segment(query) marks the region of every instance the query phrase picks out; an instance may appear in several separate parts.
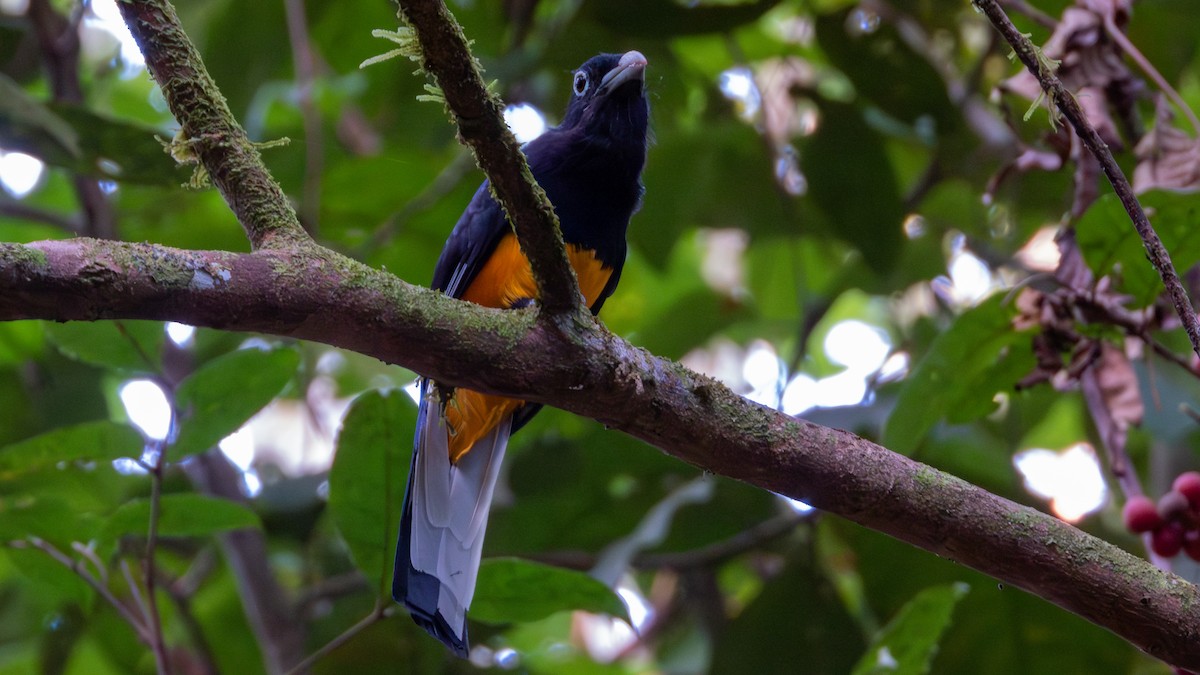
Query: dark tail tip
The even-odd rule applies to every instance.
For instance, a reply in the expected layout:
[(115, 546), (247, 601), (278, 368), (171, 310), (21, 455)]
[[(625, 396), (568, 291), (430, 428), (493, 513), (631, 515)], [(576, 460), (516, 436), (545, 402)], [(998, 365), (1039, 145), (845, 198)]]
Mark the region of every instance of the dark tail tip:
[(467, 628), (464, 620), (460, 633), (456, 632), (437, 608), (437, 601), (441, 583), (433, 576), (419, 571), (407, 564), (407, 561), (398, 561), (393, 586), (393, 596), (395, 600), (404, 604), (414, 622), (426, 630), (429, 634), (443, 643), (448, 649), (461, 658), (467, 658), (469, 653)]
[[(469, 653), (468, 635), (465, 619), (460, 631), (455, 631), (438, 609), (438, 601), (441, 585), (438, 579), (432, 575), (417, 570), (410, 564), (407, 550), (398, 551), (394, 569), (392, 595), (395, 600), (405, 605), (414, 622), (426, 630), (429, 634), (443, 643), (451, 652), (462, 658), (467, 658)], [(400, 549), (408, 549), (404, 545), (405, 539), (402, 534)]]

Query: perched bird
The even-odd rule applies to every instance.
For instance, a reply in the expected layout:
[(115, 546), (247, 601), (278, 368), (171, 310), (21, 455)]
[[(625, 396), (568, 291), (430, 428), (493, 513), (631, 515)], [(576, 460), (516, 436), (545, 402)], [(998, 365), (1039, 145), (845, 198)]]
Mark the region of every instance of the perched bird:
[[(466, 613), (473, 596), (490, 504), (508, 439), (540, 409), (539, 405), (459, 388), (442, 396), (435, 382), (421, 380), (421, 398), (413, 456), (398, 540), (392, 595), (406, 606), (415, 621), (461, 657), (468, 654)], [(617, 284), (626, 255), (626, 228), (642, 197), (641, 173), (646, 159), (649, 107), (644, 91), (645, 56), (636, 51), (594, 56), (572, 73), (572, 97), (562, 123), (524, 146), (532, 173), (553, 203), (580, 289), (590, 310), (597, 314)], [(486, 181), (475, 194), (449, 236), (434, 272), (433, 287), (451, 296), (489, 307), (518, 308), (537, 302), (537, 290), (530, 267), (500, 206), (494, 201)]]

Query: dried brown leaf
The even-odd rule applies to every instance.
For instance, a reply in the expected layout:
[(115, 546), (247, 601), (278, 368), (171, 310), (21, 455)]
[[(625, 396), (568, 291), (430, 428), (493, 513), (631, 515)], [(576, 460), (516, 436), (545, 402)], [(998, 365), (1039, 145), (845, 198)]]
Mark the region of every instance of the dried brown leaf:
[(1081, 377), (1081, 384), (1092, 418), (1103, 441), (1112, 452), (1124, 453), (1125, 443), (1130, 426), (1140, 424), (1144, 415), (1144, 406), (1136, 374), (1124, 351), (1113, 345), (1106, 343), (1102, 346), (1100, 357)]
[(1200, 189), (1200, 140), (1191, 137), (1185, 132), (1173, 125), (1173, 113), (1164, 99), (1160, 96), (1156, 102), (1156, 123), (1154, 129), (1144, 135), (1135, 148), (1138, 163), (1133, 174), (1133, 185), (1135, 192), (1140, 194), (1153, 189), (1163, 189), (1190, 192)]

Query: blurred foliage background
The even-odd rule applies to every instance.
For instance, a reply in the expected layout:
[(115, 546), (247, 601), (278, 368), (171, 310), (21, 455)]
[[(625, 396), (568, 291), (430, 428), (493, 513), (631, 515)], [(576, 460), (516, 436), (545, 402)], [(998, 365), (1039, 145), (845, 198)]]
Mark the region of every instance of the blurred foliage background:
[[(350, 629), (349, 642), (316, 660), (312, 673), (459, 672), (487, 666), (534, 673), (868, 672), (1007, 673), (1170, 673), (1114, 636), (1041, 600), (915, 548), (732, 481), (706, 475), (593, 422), (548, 409), (514, 439), (490, 525), (472, 625), (473, 661), (457, 662), (387, 603), (385, 589), (416, 410), (404, 390), (415, 374), (320, 345), (154, 323), (49, 324), (0, 323), (0, 541), (0, 665), (0, 673), (154, 673), (156, 664), (133, 625), (151, 626), (145, 599), (148, 549), (169, 661), (180, 673), (276, 673)], [(637, 49), (647, 55), (654, 138), (624, 276), (602, 319), (634, 343), (714, 375), (761, 403), (861, 434), (1017, 501), (1041, 507), (1144, 556), (1144, 544), (1121, 525), (1120, 504), (1140, 489), (1157, 498), (1180, 471), (1196, 465), (1196, 363), (1123, 213), (1090, 161), (1035, 97), (987, 23), (965, 0), (449, 0), (489, 78), (495, 78), (522, 134), (564, 112), (572, 69), (597, 52)], [(324, 244), (417, 283), (427, 283), (445, 237), (482, 178), (439, 105), (417, 102), (425, 81), (398, 59), (360, 70), (359, 63), (390, 48), (370, 31), (395, 28), (395, 6), (382, 0), (180, 0), (177, 11), (234, 111), (255, 141), (291, 140), (263, 154), (311, 232)], [(162, 151), (177, 129), (109, 0), (0, 0), (0, 240), (22, 242), (87, 235), (202, 249), (249, 250), (241, 229), (214, 190), (189, 187), (193, 172)], [(1186, 106), (1200, 102), (1192, 0), (1012, 2), (1012, 19), (1053, 57), (1145, 198), (1181, 272), (1200, 260), (1194, 225), (1198, 149)], [(151, 501), (161, 503), (157, 542), (145, 541)], [(1195, 564), (1182, 558), (1155, 562), (1195, 579)], [(626, 601), (582, 574), (559, 574), (540, 565), (591, 572)], [(1112, 458), (1132, 468), (1116, 478)]]

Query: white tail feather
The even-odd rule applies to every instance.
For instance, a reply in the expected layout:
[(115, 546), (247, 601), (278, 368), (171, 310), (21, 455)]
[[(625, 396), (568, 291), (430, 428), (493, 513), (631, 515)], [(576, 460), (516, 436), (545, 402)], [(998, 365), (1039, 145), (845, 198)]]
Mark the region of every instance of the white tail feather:
[(418, 451), (414, 469), (417, 475), (413, 482), (411, 560), (413, 568), (437, 577), (442, 588), (438, 598), (438, 608), (451, 626), (461, 626), (473, 597), (488, 514), (510, 432), (511, 425), (505, 419), (491, 433), (477, 441), (469, 452), (455, 464), (450, 464), (447, 430), (434, 393), (426, 402), (429, 407), (419, 432)]

